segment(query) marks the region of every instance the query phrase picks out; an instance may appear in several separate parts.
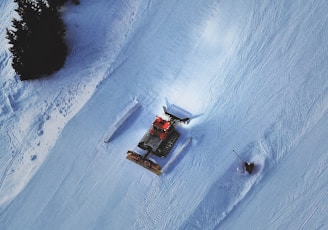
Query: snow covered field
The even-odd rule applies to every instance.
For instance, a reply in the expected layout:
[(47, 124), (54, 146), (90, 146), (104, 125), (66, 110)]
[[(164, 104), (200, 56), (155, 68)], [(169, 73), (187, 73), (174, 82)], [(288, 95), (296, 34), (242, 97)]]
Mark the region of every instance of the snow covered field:
[[(63, 11), (67, 27), (67, 39), (71, 50), (64, 68), (50, 78), (31, 82), (20, 82), (11, 67), (5, 31), (11, 24), (15, 6), (10, 0), (1, 0), (0, 5), (1, 12), (0, 69), (0, 229), (240, 229), (328, 229), (328, 190), (327, 186), (328, 170), (328, 129), (328, 2), (323, 0), (315, 1), (246, 1), (184, 0), (179, 1), (139, 0), (116, 1), (112, 0), (84, 1), (78, 6), (67, 4)], [(182, 137), (171, 154), (171, 158), (163, 175), (157, 176), (125, 159), (127, 149), (137, 149), (137, 143), (167, 102), (180, 107), (192, 114), (193, 118), (190, 123), (179, 127)], [(255, 172), (251, 175), (242, 174), (236, 170), (242, 162), (233, 154), (234, 149), (246, 160), (255, 162)], [(182, 146), (189, 137), (193, 137), (188, 147)], [(136, 108), (130, 114), (126, 108)], [(104, 137), (109, 137), (109, 142), (104, 144)], [(119, 115), (126, 121), (120, 124)], [(134, 107), (137, 99), (139, 108)]]

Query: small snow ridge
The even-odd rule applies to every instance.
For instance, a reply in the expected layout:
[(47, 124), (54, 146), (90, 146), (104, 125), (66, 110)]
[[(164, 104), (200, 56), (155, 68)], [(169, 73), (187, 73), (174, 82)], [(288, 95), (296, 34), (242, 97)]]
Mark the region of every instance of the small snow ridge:
[(104, 142), (107, 143), (109, 142), (114, 135), (122, 126), (138, 109), (141, 105), (137, 100), (133, 100), (130, 104), (126, 106), (123, 110), (118, 116), (115, 122), (113, 123), (112, 123), (104, 137)]

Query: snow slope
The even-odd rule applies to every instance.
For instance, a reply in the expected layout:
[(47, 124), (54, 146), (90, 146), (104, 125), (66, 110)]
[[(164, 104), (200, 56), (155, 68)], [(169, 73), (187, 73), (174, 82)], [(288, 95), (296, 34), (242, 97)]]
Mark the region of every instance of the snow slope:
[[(10, 66), (10, 55), (5, 37), (6, 27), (10, 29), (12, 17), (17, 15), (13, 12), (16, 7), (11, 1), (2, 1), (1, 6), (1, 49), (2, 65), (0, 82), (1, 88), (1, 105), (0, 109), (1, 139), (0, 204), (4, 204), (11, 200), (22, 189), (42, 163), (55, 142), (64, 126), (80, 109), (91, 96), (100, 82), (116, 67), (116, 58), (130, 35), (138, 16), (134, 11), (139, 7), (137, 3), (127, 4), (123, 3), (112, 6), (112, 2), (104, 1), (90, 4), (84, 2), (83, 7), (68, 5), (63, 11), (67, 27), (67, 40), (69, 44), (70, 54), (67, 59), (65, 67), (49, 79), (21, 83)], [(99, 9), (112, 12), (103, 15), (95, 14)], [(112, 30), (106, 30), (95, 25), (99, 23)], [(95, 35), (103, 39), (94, 39)], [(111, 47), (109, 51), (106, 47)]]
[[(4, 103), (1, 115), (3, 128), (0, 135), (10, 137), (9, 142), (3, 140), (0, 193), (1, 208), (0, 219), (1, 229), (226, 229), (245, 228), (246, 222), (253, 229), (327, 229), (327, 153), (328, 81), (327, 76), (328, 26), (326, 1), (233, 1), (172, 1), (103, 1), (93, 3), (81, 1), (81, 6), (67, 6), (64, 12), (69, 25), (68, 39), (71, 45), (71, 53), (64, 68), (50, 79), (26, 83), (15, 82), (10, 85), (13, 73), (9, 66), (5, 43), (1, 45), (5, 74), (1, 99)], [(127, 149), (135, 149), (139, 140), (166, 101), (185, 109), (195, 117), (189, 124), (179, 127), (183, 137), (174, 151), (167, 171), (159, 177), (126, 160), (125, 156)], [(253, 175), (240, 174), (237, 170), (241, 163), (232, 152), (233, 148), (246, 160), (255, 161), (256, 167)], [(102, 140), (121, 113), (126, 121), (115, 131), (108, 144)], [(142, 105), (129, 119), (124, 116), (126, 110), (136, 100)], [(189, 136), (193, 137), (191, 144), (174, 160)], [(11, 16), (13, 5), (8, 1), (0, 5)], [(38, 157), (32, 161), (35, 152)]]

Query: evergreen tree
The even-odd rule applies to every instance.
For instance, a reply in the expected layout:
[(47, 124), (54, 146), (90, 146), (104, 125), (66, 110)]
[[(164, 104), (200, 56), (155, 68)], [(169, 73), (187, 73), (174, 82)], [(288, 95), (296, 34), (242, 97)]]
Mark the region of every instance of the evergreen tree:
[(13, 56), (12, 66), (20, 76), (21, 80), (33, 79), (41, 77), (45, 75), (49, 75), (60, 69), (64, 65), (67, 54), (67, 48), (64, 40), (65, 34), (65, 27), (57, 8), (48, 4), (46, 1), (18, 0), (14, 0), (18, 5), (16, 11), (20, 17), (20, 19), (13, 19), (13, 30), (7, 30), (7, 38), (12, 46), (11, 46), (10, 50)]
[(60, 7), (66, 3), (68, 1), (66, 0), (48, 0), (49, 4), (53, 7)]

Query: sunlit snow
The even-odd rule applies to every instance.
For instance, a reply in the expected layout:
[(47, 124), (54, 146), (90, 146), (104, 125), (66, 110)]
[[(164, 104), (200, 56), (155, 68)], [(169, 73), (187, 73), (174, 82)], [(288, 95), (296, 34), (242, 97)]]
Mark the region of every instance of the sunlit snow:
[[(69, 46), (69, 55), (63, 68), (49, 78), (33, 81), (21, 82), (11, 66), (11, 56), (6, 35), (6, 28), (10, 28), (16, 5), (10, 0), (0, 2), (0, 127), (0, 229), (250, 229), (328, 229), (328, 190), (327, 186), (328, 170), (328, 77), (328, 2), (324, 0), (314, 1), (267, 0), (263, 1), (170, 0), (82, 1), (80, 5), (74, 5), (69, 0), (62, 10), (67, 29), (67, 42)], [(187, 124), (182, 124), (178, 127), (182, 135), (166, 162), (160, 177), (125, 159), (127, 150), (139, 151), (137, 144), (156, 116), (163, 114), (162, 106), (180, 108), (193, 119)], [(242, 162), (232, 151), (237, 151), (243, 160), (256, 163), (254, 173), (248, 175), (240, 171)]]

